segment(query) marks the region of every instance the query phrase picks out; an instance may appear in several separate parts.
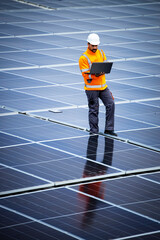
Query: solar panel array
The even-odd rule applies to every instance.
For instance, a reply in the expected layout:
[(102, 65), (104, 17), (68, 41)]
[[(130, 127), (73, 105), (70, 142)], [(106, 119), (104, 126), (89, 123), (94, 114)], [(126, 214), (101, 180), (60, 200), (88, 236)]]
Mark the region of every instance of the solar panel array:
[[(83, 0), (78, 2), (71, 0), (54, 1), (46, 0), (32, 0), (28, 1), (14, 0), (6, 0), (0, 2), (0, 109), (0, 187), (1, 191), (0, 232), (1, 239), (16, 240), (84, 239), (102, 240), (107, 239), (160, 239), (159, 187), (160, 179), (159, 167), (160, 127), (160, 83), (160, 27), (159, 23), (160, 13), (160, 2), (153, 0), (142, 0), (138, 1), (128, 0), (117, 1), (105, 0)], [(105, 110), (103, 105), (100, 101), (99, 125), (101, 134), (89, 136), (88, 131), (88, 110), (87, 101), (83, 87), (84, 83), (78, 65), (78, 59), (86, 49), (87, 45), (86, 38), (91, 31), (99, 34), (101, 41), (99, 48), (103, 49), (109, 61), (113, 61), (113, 67), (111, 73), (107, 76), (107, 83), (114, 96), (116, 105), (115, 122), (115, 130), (118, 134), (118, 138), (103, 135), (104, 128)]]

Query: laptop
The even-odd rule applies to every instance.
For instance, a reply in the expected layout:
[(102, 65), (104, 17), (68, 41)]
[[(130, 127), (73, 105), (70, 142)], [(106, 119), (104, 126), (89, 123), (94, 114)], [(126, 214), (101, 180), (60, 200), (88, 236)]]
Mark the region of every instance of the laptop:
[(93, 62), (91, 68), (90, 72), (85, 74), (94, 74), (103, 72), (107, 74), (110, 73), (113, 63), (114, 62)]

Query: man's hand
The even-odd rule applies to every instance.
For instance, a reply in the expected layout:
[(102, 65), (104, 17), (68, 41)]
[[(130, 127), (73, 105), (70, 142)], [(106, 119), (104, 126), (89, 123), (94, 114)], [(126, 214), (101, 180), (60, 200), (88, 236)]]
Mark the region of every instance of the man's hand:
[(102, 72), (100, 73), (96, 73), (95, 76), (98, 77), (105, 74), (106, 73)]

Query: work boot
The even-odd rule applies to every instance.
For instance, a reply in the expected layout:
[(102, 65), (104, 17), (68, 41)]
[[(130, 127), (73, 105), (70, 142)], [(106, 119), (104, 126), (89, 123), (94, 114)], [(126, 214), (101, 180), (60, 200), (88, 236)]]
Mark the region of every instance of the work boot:
[(114, 132), (114, 130), (105, 130), (104, 133), (107, 134), (114, 136), (118, 136), (117, 133)]

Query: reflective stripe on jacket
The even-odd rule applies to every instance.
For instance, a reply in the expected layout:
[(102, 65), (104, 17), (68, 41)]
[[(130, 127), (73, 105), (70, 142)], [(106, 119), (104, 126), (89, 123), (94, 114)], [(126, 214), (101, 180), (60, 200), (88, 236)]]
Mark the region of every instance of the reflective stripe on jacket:
[(94, 75), (87, 74), (85, 73), (90, 72), (91, 66), (93, 62), (102, 62), (106, 61), (106, 57), (103, 51), (98, 49), (96, 49), (98, 50), (94, 53), (88, 49), (87, 50), (87, 51), (83, 53), (81, 57), (79, 59), (79, 65), (82, 75), (84, 79), (84, 84), (85, 82), (84, 89), (87, 90), (104, 90), (107, 86), (106, 82), (105, 75), (100, 75), (102, 76), (97, 77)]

